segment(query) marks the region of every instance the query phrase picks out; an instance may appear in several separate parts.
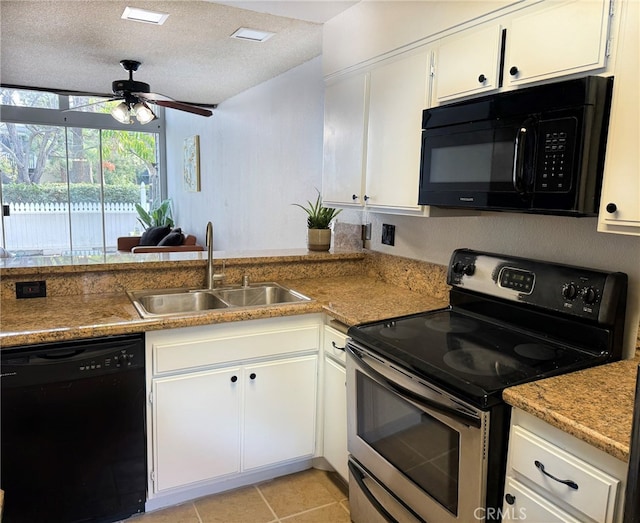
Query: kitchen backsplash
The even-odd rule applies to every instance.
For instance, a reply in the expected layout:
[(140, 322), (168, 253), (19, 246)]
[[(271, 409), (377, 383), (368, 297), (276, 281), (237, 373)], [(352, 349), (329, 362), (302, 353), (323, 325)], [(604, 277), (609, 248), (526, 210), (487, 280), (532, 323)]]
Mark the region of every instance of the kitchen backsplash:
[[(433, 264), (365, 250), (350, 250), (326, 253), (309, 253), (302, 250), (295, 254), (290, 251), (245, 254), (216, 252), (215, 273), (222, 273), (224, 260), (225, 283), (230, 284), (239, 284), (246, 273), (252, 281), (273, 281), (306, 278), (328, 278), (367, 274), (381, 280), (413, 291), (427, 293), (441, 299), (447, 299), (446, 268)], [(156, 255), (136, 255), (139, 262), (133, 264), (129, 258), (122, 258), (122, 263), (118, 263), (116, 258), (103, 265), (75, 265), (43, 267), (2, 268), (0, 282), (0, 299), (16, 299), (15, 284), (19, 281), (46, 281), (47, 296), (70, 296), (84, 294), (111, 293), (151, 288), (200, 287), (204, 285), (206, 260), (197, 253), (185, 253), (166, 258)], [(353, 238), (356, 226), (351, 226), (351, 232), (345, 233), (344, 238)]]

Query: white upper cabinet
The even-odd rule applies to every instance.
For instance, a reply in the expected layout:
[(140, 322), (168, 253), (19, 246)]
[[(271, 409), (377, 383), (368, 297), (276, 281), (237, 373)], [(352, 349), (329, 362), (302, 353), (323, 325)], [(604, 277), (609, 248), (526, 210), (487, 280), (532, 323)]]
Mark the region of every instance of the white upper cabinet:
[(492, 24), (479, 30), (473, 29), (443, 39), (435, 53), (433, 89), (433, 104), (438, 105), (460, 97), (483, 93), (497, 89), (499, 85), (499, 71), (501, 51), (502, 28), (501, 24)]
[(504, 86), (514, 86), (571, 74), (599, 70), (604, 71), (608, 54), (607, 47), (610, 16), (609, 11), (609, 0), (572, 0), (568, 1), (547, 1), (525, 10), (511, 20), (507, 33), (504, 73)]
[(640, 78), (638, 65), (640, 61), (640, 36), (639, 32), (640, 2), (632, 1), (623, 4), (627, 11), (622, 19), (621, 31), (618, 45), (610, 122), (598, 227), (598, 231), (640, 236), (640, 105), (638, 93)]
[(425, 214), (425, 209), (417, 204), (418, 198), (420, 162), (422, 110), (427, 107), (429, 98), (431, 49), (420, 48), (376, 63), (360, 72), (336, 77), (327, 82), (325, 100), (323, 187), (323, 201), (329, 205), (364, 207), (381, 212), (400, 214)]
[(494, 21), (484, 23), (479, 26), (469, 28), (441, 39), (436, 48), (434, 69), (433, 106), (503, 88), (513, 87), (579, 73), (597, 74), (606, 72), (609, 49), (609, 33), (610, 19), (609, 0), (564, 0), (541, 2)]
[(421, 207), (417, 205), (419, 182), (422, 118), (422, 111), (427, 105), (428, 83), (431, 51), (422, 49), (394, 59), (371, 69), (371, 75), (367, 151), (366, 182), (365, 198), (367, 206), (391, 210), (420, 212)]
[(368, 93), (368, 73), (359, 73), (353, 76), (342, 77), (327, 83), (325, 90), (325, 103), (323, 165), (323, 184), (322, 189), (324, 203), (328, 205), (353, 206), (362, 206), (364, 202), (364, 180)]

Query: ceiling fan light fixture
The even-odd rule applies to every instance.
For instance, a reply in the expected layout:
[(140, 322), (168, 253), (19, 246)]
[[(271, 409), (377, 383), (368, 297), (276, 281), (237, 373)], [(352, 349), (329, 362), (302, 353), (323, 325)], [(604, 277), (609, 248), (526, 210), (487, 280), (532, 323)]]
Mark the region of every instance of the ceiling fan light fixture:
[(131, 118), (131, 112), (128, 105), (124, 102), (122, 102), (111, 110), (111, 116), (119, 122), (124, 124), (128, 124), (132, 123)]
[(143, 102), (139, 102), (134, 105), (133, 110), (140, 124), (146, 124), (157, 118), (153, 111)]
[(162, 25), (170, 15), (165, 13), (151, 11), (139, 8), (126, 7), (121, 17), (122, 19), (156, 25)]
[(266, 31), (241, 27), (234, 32), (230, 37), (231, 38), (256, 42), (263, 42), (274, 36), (275, 33)]

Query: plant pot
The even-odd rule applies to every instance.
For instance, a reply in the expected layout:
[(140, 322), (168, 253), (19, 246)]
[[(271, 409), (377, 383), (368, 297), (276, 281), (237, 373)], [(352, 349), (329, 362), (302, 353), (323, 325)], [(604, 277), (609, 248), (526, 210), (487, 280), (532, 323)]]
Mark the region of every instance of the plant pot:
[(308, 229), (308, 249), (312, 251), (329, 251), (331, 244), (331, 229)]

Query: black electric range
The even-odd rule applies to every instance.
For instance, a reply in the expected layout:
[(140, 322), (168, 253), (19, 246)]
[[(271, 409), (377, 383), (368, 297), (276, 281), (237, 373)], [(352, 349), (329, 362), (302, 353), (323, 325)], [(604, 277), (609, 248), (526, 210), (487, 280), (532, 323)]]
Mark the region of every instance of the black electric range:
[(453, 252), (446, 281), (451, 285), (449, 308), (369, 323), (350, 328), (348, 334), (353, 340), (449, 392), (481, 408), (486, 408), (501, 402), (501, 392), (507, 387), (620, 359), (626, 302), (627, 275), (617, 272), (609, 272), (462, 249)]

